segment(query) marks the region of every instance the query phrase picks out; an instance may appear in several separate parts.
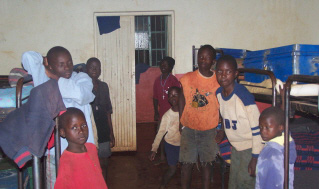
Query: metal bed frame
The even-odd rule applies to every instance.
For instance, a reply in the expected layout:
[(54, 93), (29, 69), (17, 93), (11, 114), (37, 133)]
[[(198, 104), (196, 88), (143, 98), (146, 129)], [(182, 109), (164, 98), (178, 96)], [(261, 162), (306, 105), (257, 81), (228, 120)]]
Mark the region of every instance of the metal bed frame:
[[(291, 106), (296, 106), (297, 103), (298, 105), (298, 101), (290, 102), (290, 95), (291, 85), (294, 81), (308, 83), (318, 83), (319, 85), (319, 76), (299, 75), (292, 75), (290, 76), (289, 76), (286, 82), (285, 91), (285, 100), (284, 104), (285, 120), (285, 133), (289, 133), (289, 119), (291, 108)], [(289, 185), (289, 135), (285, 135), (284, 149), (284, 168), (285, 172), (284, 177), (284, 189), (288, 189)], [(311, 105), (311, 112), (306, 112), (316, 115), (318, 115), (318, 103), (316, 106), (316, 110), (315, 112), (313, 108), (315, 106)], [(308, 106), (310, 105), (306, 103), (303, 103), (302, 106)]]
[[(40, 189), (45, 187), (44, 184), (43, 180), (44, 178), (44, 174), (41, 175), (41, 161), (39, 157), (35, 156), (33, 156), (32, 163), (33, 185), (34, 189)], [(56, 173), (56, 177), (58, 172), (59, 161), (61, 154), (60, 136), (58, 130), (58, 116), (56, 119), (55, 135), (55, 151)], [(16, 108), (20, 108), (22, 105), (22, 101), (29, 97), (22, 98), (22, 87), (25, 82), (24, 83), (24, 78), (20, 78), (17, 83), (16, 92)], [(19, 189), (23, 189), (23, 179), (22, 170), (18, 168), (18, 187)]]
[[(307, 101), (307, 98), (296, 98), (290, 96), (290, 92), (292, 83), (296, 81), (306, 83), (319, 83), (319, 76), (299, 75), (292, 75), (288, 77), (284, 90), (285, 89), (284, 111), (285, 113), (285, 133), (289, 133), (289, 118), (293, 115), (292, 111), (297, 111), (309, 114), (316, 116), (319, 116), (318, 103), (314, 104), (312, 100), (312, 102)], [(267, 75), (269, 76), (272, 82), (272, 106), (276, 106), (280, 99), (277, 99), (277, 96), (275, 88), (276, 82), (276, 78), (271, 71), (255, 69), (249, 69), (241, 68), (237, 70), (241, 73), (251, 73)], [(284, 150), (284, 189), (288, 189), (289, 185), (289, 135), (285, 135)], [(269, 96), (265, 95), (258, 95), (254, 94), (257, 101), (261, 100), (262, 101), (269, 100)], [(294, 100), (290, 101), (290, 99), (291, 98)]]

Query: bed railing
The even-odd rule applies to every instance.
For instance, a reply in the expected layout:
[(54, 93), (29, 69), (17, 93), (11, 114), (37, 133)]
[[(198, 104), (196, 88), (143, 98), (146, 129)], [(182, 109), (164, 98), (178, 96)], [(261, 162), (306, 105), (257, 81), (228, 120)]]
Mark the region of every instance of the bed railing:
[[(37, 156), (33, 156), (33, 160), (32, 164), (33, 170), (32, 169), (33, 179), (33, 185), (34, 189), (38, 189), (43, 188), (43, 175), (41, 175), (41, 164), (40, 160)], [(58, 130), (58, 118), (56, 118), (55, 138), (55, 149), (56, 173), (58, 173), (59, 160), (60, 158), (61, 153), (60, 140), (60, 136)], [(16, 90), (16, 108), (20, 108), (22, 104), (22, 101), (29, 97), (22, 98), (22, 88), (24, 83), (28, 82), (30, 81), (25, 81), (24, 78), (20, 78), (17, 83)], [(22, 170), (18, 168), (18, 187), (19, 189), (23, 189), (23, 179)]]
[(238, 71), (240, 73), (252, 73), (264, 75), (268, 75), (270, 77), (272, 84), (272, 106), (276, 107), (276, 88), (275, 90), (276, 84), (276, 78), (273, 72), (272, 71), (256, 69), (239, 68)]

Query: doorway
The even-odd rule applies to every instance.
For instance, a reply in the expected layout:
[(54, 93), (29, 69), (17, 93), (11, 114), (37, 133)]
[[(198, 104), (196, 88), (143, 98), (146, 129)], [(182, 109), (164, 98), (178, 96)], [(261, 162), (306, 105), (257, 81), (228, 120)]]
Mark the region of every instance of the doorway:
[[(135, 87), (135, 70), (136, 52), (142, 52), (141, 48), (136, 48), (136, 38), (135, 21), (139, 16), (148, 17), (166, 15), (167, 31), (171, 33), (167, 38), (166, 50), (164, 54), (163, 47), (156, 44), (149, 44), (151, 48), (148, 52), (149, 63), (153, 66), (158, 66), (158, 58), (165, 54), (174, 57), (174, 18), (174, 11), (162, 11), (160, 12), (123, 12), (101, 13), (94, 13), (94, 20), (95, 46), (95, 56), (100, 59), (102, 66), (101, 80), (109, 84), (110, 96), (112, 102), (113, 108), (112, 120), (114, 133), (116, 141), (116, 145), (111, 151), (136, 151), (136, 95), (137, 95)], [(97, 20), (98, 16), (120, 16), (120, 28), (110, 33), (106, 34), (100, 35)], [(161, 34), (153, 35), (155, 39), (159, 39)], [(153, 108), (151, 99), (150, 104), (151, 104), (150, 108)], [(143, 59), (148, 58), (145, 55)], [(158, 32), (155, 30), (154, 34)]]

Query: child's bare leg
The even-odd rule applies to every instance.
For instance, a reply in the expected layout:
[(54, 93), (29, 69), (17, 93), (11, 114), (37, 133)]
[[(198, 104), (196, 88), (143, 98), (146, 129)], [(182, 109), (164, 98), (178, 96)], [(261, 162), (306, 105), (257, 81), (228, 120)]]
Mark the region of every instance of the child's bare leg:
[(161, 185), (160, 189), (165, 188), (165, 187), (169, 182), (174, 175), (175, 175), (176, 171), (176, 165), (169, 165), (169, 168), (168, 169), (163, 176)]
[(181, 181), (182, 189), (190, 189), (192, 175), (192, 171), (194, 164), (195, 163), (183, 163), (181, 169)]
[(212, 164), (210, 163), (203, 163), (201, 164), (202, 180), (202, 188), (205, 189), (209, 189), (210, 185), (210, 180), (211, 174)]
[(108, 162), (108, 158), (99, 158), (102, 171), (102, 172), (103, 177), (106, 183), (107, 180), (107, 174)]

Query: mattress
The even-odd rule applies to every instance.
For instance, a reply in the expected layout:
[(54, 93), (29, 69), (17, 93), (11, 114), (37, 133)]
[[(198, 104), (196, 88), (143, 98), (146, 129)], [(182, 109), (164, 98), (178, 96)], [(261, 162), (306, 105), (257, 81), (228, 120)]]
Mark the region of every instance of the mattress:
[[(9, 108), (16, 107), (16, 88), (3, 88), (5, 89), (0, 89), (0, 108)], [(22, 99), (28, 96), (29, 96), (31, 89), (32, 91), (33, 86), (24, 86), (22, 90)], [(24, 103), (28, 100), (25, 100), (21, 102)]]
[[(317, 84), (292, 84), (291, 87), (290, 95), (293, 96), (299, 97), (306, 96), (318, 96), (319, 92), (319, 85)], [(270, 79), (268, 79), (260, 83), (256, 83), (244, 81), (240, 81), (240, 84), (243, 84), (251, 93), (268, 95), (272, 95), (272, 83)], [(280, 87), (282, 88), (284, 84), (281, 80), (277, 79), (276, 90), (278, 95), (280, 92)]]

